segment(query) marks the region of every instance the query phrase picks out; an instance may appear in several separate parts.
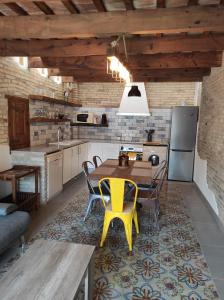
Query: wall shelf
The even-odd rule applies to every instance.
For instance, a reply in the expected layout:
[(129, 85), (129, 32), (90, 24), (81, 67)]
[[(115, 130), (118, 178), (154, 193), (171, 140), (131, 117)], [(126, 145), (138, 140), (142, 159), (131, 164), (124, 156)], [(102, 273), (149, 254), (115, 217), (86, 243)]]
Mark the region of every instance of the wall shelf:
[(71, 123), (71, 126), (77, 126), (81, 127), (79, 126), (92, 127), (107, 127), (110, 125), (106, 124), (98, 124), (84, 123)]
[(70, 119), (52, 119), (44, 117), (32, 117), (34, 118), (30, 118), (30, 123), (57, 123), (70, 122)]
[(46, 96), (36, 95), (29, 95), (29, 100), (41, 101), (50, 103), (63, 105), (65, 106), (78, 107), (82, 107), (82, 105), (78, 103), (74, 103), (66, 101), (61, 99), (57, 99)]

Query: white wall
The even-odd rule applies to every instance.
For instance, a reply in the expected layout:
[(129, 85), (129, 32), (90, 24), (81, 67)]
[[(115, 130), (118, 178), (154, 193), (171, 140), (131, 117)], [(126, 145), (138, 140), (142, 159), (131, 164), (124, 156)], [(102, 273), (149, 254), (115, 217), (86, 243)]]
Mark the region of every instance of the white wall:
[[(7, 169), (11, 168), (12, 164), (11, 163), (11, 159), (9, 145), (5, 144), (0, 144), (0, 172), (3, 171), (7, 170)], [(11, 193), (11, 184), (7, 182), (0, 181), (0, 198), (1, 198)]]
[[(194, 177), (193, 179), (196, 184), (210, 205), (217, 215), (218, 215), (218, 208), (216, 199), (214, 193), (209, 189), (207, 181), (207, 160), (202, 160), (199, 155), (197, 149), (197, 143), (196, 146), (195, 156), (194, 169)], [(195, 96), (195, 101), (198, 106), (200, 106), (202, 89), (202, 85), (203, 84), (199, 83), (196, 85)]]

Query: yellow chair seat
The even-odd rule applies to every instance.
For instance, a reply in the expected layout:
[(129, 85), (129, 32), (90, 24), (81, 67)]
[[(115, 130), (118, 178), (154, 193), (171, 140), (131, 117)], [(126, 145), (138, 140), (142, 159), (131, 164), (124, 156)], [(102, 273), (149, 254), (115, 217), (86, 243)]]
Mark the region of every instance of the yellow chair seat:
[[(131, 213), (129, 212), (134, 211), (133, 207), (133, 203), (131, 202), (125, 202), (123, 205), (123, 212), (121, 213)], [(107, 203), (106, 204), (106, 210), (111, 211), (112, 211), (112, 207), (111, 202)]]
[[(114, 218), (118, 218), (122, 220), (125, 228), (126, 237), (128, 242), (129, 250), (132, 251), (132, 222), (134, 221), (137, 233), (139, 233), (138, 221), (137, 217), (136, 204), (138, 189), (137, 185), (132, 181), (127, 179), (117, 178), (104, 178), (99, 181), (99, 187), (105, 210), (104, 222), (103, 229), (100, 246), (102, 247), (106, 237), (110, 223)], [(133, 202), (124, 202), (125, 188), (127, 185), (127, 183), (132, 185), (135, 189), (134, 197)], [(104, 181), (108, 181), (110, 188), (110, 200), (108, 203), (103, 193), (101, 187)]]

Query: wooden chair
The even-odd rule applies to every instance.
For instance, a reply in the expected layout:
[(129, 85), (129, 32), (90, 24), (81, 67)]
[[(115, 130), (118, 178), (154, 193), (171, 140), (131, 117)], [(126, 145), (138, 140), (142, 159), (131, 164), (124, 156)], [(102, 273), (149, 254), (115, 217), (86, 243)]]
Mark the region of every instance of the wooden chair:
[[(136, 204), (138, 189), (136, 183), (130, 180), (121, 178), (104, 178), (99, 181), (99, 188), (102, 198), (105, 209), (105, 212), (103, 230), (101, 240), (100, 247), (102, 247), (106, 237), (110, 223), (115, 218), (121, 219), (124, 224), (127, 241), (128, 241), (129, 251), (132, 251), (132, 221), (134, 221), (137, 233), (139, 233), (138, 221), (137, 217)], [(135, 189), (133, 202), (124, 202), (125, 190), (125, 185), (127, 184), (132, 185)], [(110, 201), (108, 202), (106, 201), (104, 193), (103, 188), (105, 182), (108, 182), (110, 189)]]
[[(98, 186), (93, 186), (92, 183), (89, 178), (90, 171), (88, 170), (94, 169), (94, 166), (92, 162), (90, 161), (86, 161), (82, 163), (82, 167), (86, 178), (87, 184), (89, 191), (88, 204), (85, 216), (84, 217), (84, 221), (85, 221), (87, 217), (92, 210), (94, 204), (96, 200), (101, 199), (101, 194)], [(107, 199), (109, 196), (109, 190), (104, 187), (103, 192), (104, 190), (105, 196), (107, 193)]]
[(102, 164), (103, 163), (101, 158), (99, 157), (101, 156), (93, 156), (93, 162), (95, 166), (96, 169), (100, 164)]

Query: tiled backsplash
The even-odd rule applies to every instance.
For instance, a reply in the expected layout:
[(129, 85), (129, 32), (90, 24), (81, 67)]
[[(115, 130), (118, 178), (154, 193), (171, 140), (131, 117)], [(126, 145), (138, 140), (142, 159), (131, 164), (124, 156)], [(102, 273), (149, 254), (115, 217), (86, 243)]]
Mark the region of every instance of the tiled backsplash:
[[(62, 132), (64, 140), (65, 139), (70, 139), (71, 137), (71, 131), (70, 124), (71, 123), (68, 122), (64, 123), (57, 123), (59, 124), (51, 123), (32, 123), (30, 129), (31, 144), (32, 146), (36, 145), (45, 144), (51, 142), (53, 142), (57, 140), (57, 132), (59, 127), (61, 127)], [(50, 115), (54, 116), (55, 113), (59, 113), (64, 114), (69, 118), (73, 116), (74, 111), (73, 107), (65, 107), (62, 105), (58, 105), (54, 104), (44, 103), (44, 105), (42, 101), (36, 101), (32, 100), (34, 101), (30, 101), (30, 116), (31, 118), (37, 116), (38, 111), (43, 111), (48, 115), (46, 116)]]
[(147, 117), (127, 116), (121, 116), (117, 115), (118, 108), (99, 108), (87, 107), (77, 108), (67, 107), (65, 108), (61, 105), (50, 104), (37, 101), (32, 101), (30, 104), (30, 116), (34, 117), (39, 110), (44, 109), (48, 115), (48, 113), (53, 114), (56, 112), (67, 114), (67, 118), (72, 118), (76, 112), (93, 112), (101, 117), (104, 112), (107, 116), (109, 127), (85, 127), (83, 126), (70, 128), (69, 123), (60, 123), (56, 124), (52, 123), (32, 123), (30, 128), (31, 140), (31, 145), (37, 145), (44, 144), (57, 140), (57, 133), (58, 127), (61, 127), (64, 139), (76, 138), (85, 139), (120, 140), (130, 142), (143, 142), (147, 140), (147, 136), (146, 129), (155, 129), (155, 132), (153, 136), (153, 140), (166, 142), (169, 141), (171, 117), (171, 108), (154, 108), (150, 110), (151, 116)]
[(74, 129), (78, 133), (74, 132), (73, 137), (77, 137), (81, 139), (93, 139), (121, 140), (129, 142), (143, 142), (147, 140), (147, 133), (144, 131), (147, 129), (155, 129), (155, 132), (153, 136), (153, 140), (158, 141), (163, 141), (165, 142), (169, 140), (170, 133), (171, 115), (171, 109), (167, 109), (155, 108), (150, 110), (152, 115), (148, 117), (126, 116), (119, 116), (116, 114), (119, 108), (98, 108), (87, 107), (83, 108), (80, 108), (79, 111), (84, 112), (93, 112), (98, 115), (103, 115), (101, 114), (106, 113), (109, 125), (109, 127), (87, 127), (81, 126)]

